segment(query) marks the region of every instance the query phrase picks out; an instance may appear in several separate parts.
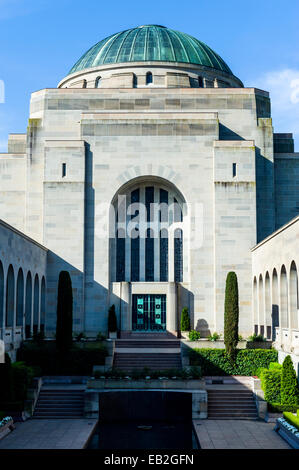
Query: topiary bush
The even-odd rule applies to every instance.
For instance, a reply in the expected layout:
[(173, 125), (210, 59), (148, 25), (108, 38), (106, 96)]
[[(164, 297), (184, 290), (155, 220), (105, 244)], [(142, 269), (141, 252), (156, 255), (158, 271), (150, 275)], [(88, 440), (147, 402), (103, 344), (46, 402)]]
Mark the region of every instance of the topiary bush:
[(226, 351), (232, 361), (236, 360), (235, 359), (236, 354), (236, 350), (238, 343), (239, 339), (238, 332), (239, 312), (239, 308), (238, 285), (237, 276), (235, 272), (229, 272), (227, 276), (226, 283), (225, 297), (224, 318), (224, 342)]
[(191, 330), (188, 335), (190, 341), (195, 341), (199, 340), (201, 336), (200, 334), (201, 333), (196, 330)]
[(180, 323), (181, 331), (190, 331), (190, 319), (188, 309), (189, 308), (185, 307), (182, 309)]
[(108, 331), (111, 332), (116, 332), (117, 330), (117, 320), (116, 316), (115, 307), (116, 306), (112, 305), (109, 310), (108, 315)]
[(261, 381), (262, 390), (264, 391), (264, 398), (267, 402), (274, 403), (280, 403), (281, 399), (281, 370), (273, 368), (272, 369), (263, 369), (260, 375)]
[(232, 363), (229, 356), (224, 349), (204, 348), (200, 349), (196, 348), (191, 350), (189, 354), (190, 360), (190, 365), (197, 365), (201, 367), (202, 375), (217, 375), (221, 376), (228, 375), (241, 375), (250, 376), (255, 375), (259, 367), (267, 368), (271, 362), (276, 362), (278, 358), (277, 350), (251, 349), (236, 350), (235, 361), (236, 362)]
[(73, 337), (72, 339), (73, 317), (73, 303), (72, 284), (70, 276), (67, 271), (61, 271), (59, 277), (58, 287), (57, 310), (56, 340), (57, 347), (60, 351), (64, 352), (70, 349), (72, 345)]
[(284, 359), (282, 367), (281, 386), (281, 403), (291, 405), (299, 405), (299, 391), (296, 374), (291, 357), (289, 355)]

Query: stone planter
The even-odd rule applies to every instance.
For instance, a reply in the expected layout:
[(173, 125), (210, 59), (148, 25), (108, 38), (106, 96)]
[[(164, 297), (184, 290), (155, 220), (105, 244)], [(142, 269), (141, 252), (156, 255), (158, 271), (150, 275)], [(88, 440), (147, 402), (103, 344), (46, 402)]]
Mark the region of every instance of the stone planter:
[(276, 425), (274, 430), (285, 440), (286, 440), (291, 447), (295, 449), (299, 449), (299, 432), (297, 428), (289, 423), (286, 419), (282, 418), (278, 418), (276, 421)]
[(0, 440), (2, 439), (13, 430), (15, 429), (14, 421), (13, 420), (9, 420), (5, 425), (0, 427)]
[(109, 332), (109, 338), (112, 339), (117, 339), (117, 332)]
[[(191, 341), (188, 339), (182, 339), (181, 343), (184, 348), (185, 349), (189, 348), (190, 349), (194, 349), (198, 348), (199, 349), (206, 348), (225, 349), (224, 340), (211, 341), (206, 338), (203, 338), (196, 341)], [(246, 349), (246, 341), (240, 341), (237, 346), (238, 349)]]
[(189, 331), (180, 331), (180, 338), (182, 339), (189, 340)]

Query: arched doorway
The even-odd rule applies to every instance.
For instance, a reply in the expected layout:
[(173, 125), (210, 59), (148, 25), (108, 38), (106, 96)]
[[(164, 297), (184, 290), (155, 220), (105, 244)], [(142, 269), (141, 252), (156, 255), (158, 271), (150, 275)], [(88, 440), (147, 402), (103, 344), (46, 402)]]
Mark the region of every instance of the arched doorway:
[(287, 328), (289, 327), (288, 314), (288, 285), (286, 269), (284, 265), (283, 265), (281, 269), (280, 278), (280, 311), (281, 327), (283, 328)]
[(32, 331), (32, 277), (30, 271), (29, 271), (26, 278), (26, 289), (25, 310), (25, 338), (27, 339), (31, 337)]
[(265, 316), (264, 303), (264, 292), (263, 279), (261, 273), (259, 277), (258, 292), (258, 300), (259, 298), (258, 305), (259, 319), (260, 335), (264, 335)]
[(17, 295), (16, 306), (17, 310), (16, 315), (16, 326), (21, 327), (23, 326), (24, 303), (24, 278), (22, 269), (20, 268), (18, 272), (17, 283)]
[(39, 279), (37, 273), (34, 280), (34, 300), (33, 319), (33, 334), (37, 334), (38, 330), (39, 318), (39, 306), (40, 308), (39, 301)]
[(13, 327), (14, 323), (14, 319), (15, 305), (14, 301), (15, 289), (15, 282), (14, 271), (12, 265), (10, 265), (8, 269), (7, 275), (6, 286), (6, 327)]
[(185, 282), (184, 274), (188, 269), (187, 256), (183, 249), (184, 239), (184, 226), (187, 210), (184, 198), (174, 185), (163, 178), (153, 177), (140, 177), (126, 184), (117, 192), (112, 201), (114, 209), (113, 217), (110, 216), (110, 281), (115, 282)]
[(276, 328), (280, 327), (279, 312), (279, 306), (278, 285), (278, 277), (276, 269), (274, 267), (272, 275), (272, 340), (275, 341), (276, 337)]
[(265, 277), (265, 284), (264, 288), (265, 300), (265, 311), (266, 331), (266, 337), (267, 339), (271, 339), (272, 333), (272, 320), (271, 299), (270, 280), (270, 276), (268, 271), (267, 270)]
[(298, 300), (298, 277), (297, 268), (295, 263), (294, 260), (291, 264), (290, 273), (290, 285), (289, 283), (290, 289), (290, 322), (291, 322), (290, 326), (292, 329), (296, 329), (299, 327), (298, 316), (298, 307), (299, 309)]
[(41, 310), (40, 327), (40, 331), (44, 334), (45, 328), (45, 317), (46, 299), (46, 288), (45, 279), (43, 276), (41, 286)]
[(258, 331), (258, 300), (257, 285), (257, 281), (256, 277), (254, 277), (253, 286), (253, 315), (254, 331), (257, 335)]

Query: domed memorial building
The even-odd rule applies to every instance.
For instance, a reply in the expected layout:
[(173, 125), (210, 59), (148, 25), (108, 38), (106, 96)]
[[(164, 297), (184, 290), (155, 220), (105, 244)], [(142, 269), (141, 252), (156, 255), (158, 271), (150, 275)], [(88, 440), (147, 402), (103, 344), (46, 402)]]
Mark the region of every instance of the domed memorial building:
[[(181, 309), (188, 307), (192, 326), (204, 337), (214, 332), (223, 333), (225, 283), (228, 272), (235, 271), (238, 278), (240, 315), (239, 332), (245, 337), (257, 331), (271, 339), (280, 322), (265, 311), (264, 299), (255, 307), (252, 248), (298, 215), (298, 187), (299, 157), (294, 152), (292, 134), (274, 134), (272, 125), (269, 92), (245, 87), (221, 57), (203, 42), (187, 34), (158, 25), (144, 25), (111, 35), (91, 47), (76, 63), (56, 87), (32, 93), (27, 133), (23, 135), (10, 134), (7, 153), (0, 156), (1, 195), (0, 216), (6, 224), (6, 230), (20, 231), (46, 254), (44, 272), (38, 274), (39, 294), (33, 295), (26, 314), (26, 276), (29, 268), (24, 267), (24, 320), (12, 306), (10, 327), (19, 327), (20, 337), (42, 325), (48, 336), (55, 335), (58, 279), (61, 271), (69, 271), (73, 290), (73, 330), (94, 337), (99, 331), (106, 332), (109, 306), (115, 305), (119, 332), (122, 337), (138, 334), (178, 334)], [(3, 296), (7, 289), (8, 261), (3, 263)], [(7, 330), (4, 299), (2, 317), (2, 334)], [(265, 272), (257, 272), (255, 282), (265, 284)], [(15, 260), (12, 264), (16, 288), (18, 267)], [(45, 286), (42, 308), (41, 295), (42, 278)]]

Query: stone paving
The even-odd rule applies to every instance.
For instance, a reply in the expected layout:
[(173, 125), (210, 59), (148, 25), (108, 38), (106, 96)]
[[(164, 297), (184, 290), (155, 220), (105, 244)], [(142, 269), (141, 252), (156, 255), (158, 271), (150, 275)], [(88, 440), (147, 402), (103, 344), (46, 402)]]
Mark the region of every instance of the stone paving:
[(32, 419), (22, 423), (16, 423), (16, 429), (0, 441), (0, 450), (3, 449), (80, 449), (84, 448), (86, 443), (91, 435), (97, 423), (97, 419), (53, 419), (49, 420), (43, 419)]
[(195, 429), (202, 449), (292, 449), (274, 430), (275, 424), (260, 421), (240, 420), (214, 420), (208, 419), (206, 420), (193, 420)]

